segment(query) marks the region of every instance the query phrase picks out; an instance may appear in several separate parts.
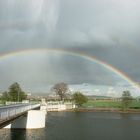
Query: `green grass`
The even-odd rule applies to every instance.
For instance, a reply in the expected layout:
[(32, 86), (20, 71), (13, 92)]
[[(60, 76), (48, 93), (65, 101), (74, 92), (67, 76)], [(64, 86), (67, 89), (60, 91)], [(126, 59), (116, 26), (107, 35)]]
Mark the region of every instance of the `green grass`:
[[(97, 108), (101, 107), (108, 108), (121, 108), (122, 106), (122, 102), (120, 101), (110, 101), (96, 100), (97, 101), (92, 100), (88, 100), (88, 102), (84, 104), (83, 103), (83, 107), (88, 108)], [(140, 108), (140, 101), (133, 100), (130, 104), (129, 107), (130, 108)]]
[(132, 101), (132, 103), (128, 106), (131, 108), (140, 108), (140, 101)]

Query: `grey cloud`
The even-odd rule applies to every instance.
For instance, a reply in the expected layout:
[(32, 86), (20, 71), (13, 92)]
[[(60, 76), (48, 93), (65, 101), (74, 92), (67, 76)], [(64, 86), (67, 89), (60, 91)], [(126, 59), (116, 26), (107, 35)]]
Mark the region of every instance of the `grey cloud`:
[[(140, 57), (139, 55), (140, 51), (139, 44), (140, 29), (139, 27), (140, 23), (139, 18), (140, 20), (140, 4), (139, 0), (106, 0), (102, 1), (98, 0), (46, 0), (5, 0), (0, 2), (0, 53), (16, 51), (17, 49), (40, 48), (62, 48), (67, 50), (76, 52), (81, 51), (89, 55), (94, 56), (102, 61), (104, 61), (126, 73), (136, 81), (139, 81), (139, 76), (140, 66), (139, 61)], [(35, 78), (35, 74), (37, 83), (41, 83), (41, 78), (44, 83), (47, 83), (46, 78), (50, 83), (57, 82), (62, 79), (67, 82), (71, 83), (72, 81), (75, 83), (86, 82), (106, 84), (112, 83), (115, 84), (122, 82), (119, 78), (113, 83), (115, 78), (109, 71), (108, 75), (103, 68), (99, 69), (97, 65), (90, 67), (89, 62), (80, 60), (80, 58), (73, 58), (69, 56), (62, 56), (57, 61), (56, 56), (51, 56), (43, 59), (46, 60), (40, 60), (39, 64), (40, 68), (34, 67), (30, 67), (29, 71), (36, 69), (31, 75)], [(16, 74), (16, 65), (10, 73), (1, 69), (2, 77), (5, 81), (3, 85), (7, 85), (7, 79), (11, 79), (12, 82)], [(26, 78), (17, 76), (16, 80), (25, 83)], [(46, 74), (45, 69), (47, 69), (49, 74), (47, 76), (37, 75), (40, 71)], [(36, 66), (33, 59), (31, 65)], [(23, 68), (22, 74), (27, 69)], [(28, 82), (28, 85), (32, 86), (31, 82)], [(107, 80), (103, 82), (102, 78)], [(4, 65), (0, 64), (1, 68)], [(20, 81), (19, 78), (24, 79)]]
[[(85, 59), (81, 58), (71, 55), (68, 56), (64, 54), (60, 54), (52, 53), (51, 54), (47, 53), (36, 53), (32, 55), (28, 54), (23, 56), (18, 57), (18, 56), (7, 59), (1, 62), (1, 66), (0, 73), (2, 74), (1, 78), (7, 80), (11, 83), (15, 81), (22, 83), (24, 83), (23, 85), (27, 88), (30, 84), (35, 86), (41, 86), (47, 84), (54, 84), (61, 81), (71, 84), (81, 84), (85, 82), (89, 83), (98, 84), (103, 84), (116, 85), (118, 81), (118, 80), (122, 81), (121, 77), (116, 77), (109, 71), (105, 69), (101, 66), (96, 64), (93, 62), (88, 61)], [(5, 86), (6, 81), (2, 81), (4, 82), (0, 85), (2, 86), (4, 84)]]

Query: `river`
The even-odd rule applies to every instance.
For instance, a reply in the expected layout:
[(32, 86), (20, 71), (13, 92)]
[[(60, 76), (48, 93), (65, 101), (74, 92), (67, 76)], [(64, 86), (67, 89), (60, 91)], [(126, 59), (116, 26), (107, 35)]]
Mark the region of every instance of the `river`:
[(44, 129), (28, 130), (13, 130), (1, 129), (0, 132), (0, 140), (110, 140), (139, 140), (140, 138), (140, 114), (125, 114), (115, 113), (95, 112), (49, 112), (47, 115), (46, 122), (46, 126)]

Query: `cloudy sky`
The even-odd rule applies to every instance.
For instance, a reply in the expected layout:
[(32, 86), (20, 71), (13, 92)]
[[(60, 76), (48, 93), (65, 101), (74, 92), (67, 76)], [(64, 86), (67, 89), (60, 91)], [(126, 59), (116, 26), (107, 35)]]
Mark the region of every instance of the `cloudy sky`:
[[(140, 41), (139, 37), (140, 37), (140, 0), (19, 0), (0, 0), (0, 54), (12, 53), (18, 50), (47, 48), (52, 49), (63, 49), (67, 51), (77, 52), (81, 51), (88, 55), (93, 56), (100, 60), (105, 62), (124, 72), (136, 82), (140, 82), (140, 46), (139, 48)], [(47, 85), (52, 85), (59, 82), (65, 82), (69, 84), (76, 84), (89, 83), (95, 85), (109, 85), (114, 86), (128, 84), (124, 79), (100, 65), (94, 62), (78, 56), (67, 53), (61, 52), (34, 51), (30, 52), (27, 51), (26, 53), (12, 56), (0, 59), (0, 90), (7, 89), (9, 85), (14, 82), (18, 82), (26, 89), (30, 91), (43, 91)]]

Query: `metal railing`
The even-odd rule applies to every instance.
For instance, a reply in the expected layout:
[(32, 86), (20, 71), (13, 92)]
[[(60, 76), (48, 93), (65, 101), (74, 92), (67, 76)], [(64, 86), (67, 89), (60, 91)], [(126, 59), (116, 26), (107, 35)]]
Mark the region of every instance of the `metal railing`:
[(0, 107), (0, 121), (8, 119), (17, 115), (23, 113), (32, 109), (34, 109), (40, 106), (40, 104), (19, 104), (15, 105), (11, 105), (2, 107)]

